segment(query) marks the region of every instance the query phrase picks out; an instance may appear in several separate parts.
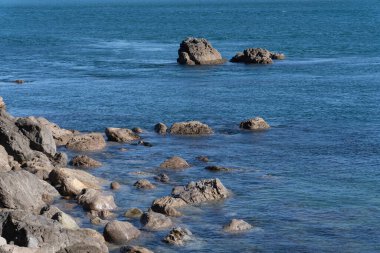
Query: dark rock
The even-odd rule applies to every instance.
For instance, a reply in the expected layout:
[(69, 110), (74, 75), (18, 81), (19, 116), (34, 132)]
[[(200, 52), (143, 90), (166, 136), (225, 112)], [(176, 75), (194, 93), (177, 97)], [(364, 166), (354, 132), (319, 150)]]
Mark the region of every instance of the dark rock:
[(110, 187), (112, 190), (117, 190), (121, 188), (121, 185), (117, 182), (111, 182)]
[(184, 245), (186, 241), (191, 240), (191, 236), (192, 234), (188, 229), (179, 227), (175, 227), (177, 228), (173, 228), (170, 232), (163, 240), (165, 242), (170, 244), (182, 246)]
[(147, 147), (151, 147), (154, 145), (149, 142), (144, 141), (140, 140), (141, 141), (138, 141), (137, 145), (141, 145)]
[(229, 168), (224, 167), (220, 166), (216, 166), (212, 165), (214, 166), (206, 166), (205, 169), (210, 171), (217, 172), (224, 172), (231, 171), (231, 169)]
[(163, 123), (157, 123), (154, 127), (154, 131), (159, 134), (164, 135), (167, 133), (167, 128), (168, 130), (167, 126)]
[(77, 155), (79, 156), (75, 156), (70, 162), (70, 165), (77, 167), (86, 168), (93, 168), (102, 166), (102, 163), (95, 160), (86, 155)]
[(170, 218), (160, 213), (152, 212), (154, 211), (149, 210), (148, 212), (144, 212), (140, 219), (141, 224), (142, 224), (144, 229), (146, 230), (153, 231), (157, 231), (161, 230), (166, 229), (172, 226), (172, 222)]
[(71, 137), (68, 141), (66, 145), (66, 148), (76, 151), (95, 151), (104, 149), (106, 147), (106, 143), (101, 133), (90, 133), (89, 134), (75, 135)]
[(174, 135), (209, 135), (213, 133), (212, 129), (209, 126), (198, 121), (189, 121), (187, 122), (178, 122), (173, 124), (170, 129), (170, 133)]
[(154, 177), (155, 180), (163, 183), (168, 183), (170, 180), (169, 176), (163, 173), (160, 174)]
[(224, 226), (223, 229), (226, 232), (241, 232), (246, 231), (252, 229), (252, 226), (248, 223), (243, 220), (236, 219), (232, 219), (229, 223)]
[(140, 231), (130, 223), (128, 222), (116, 221), (112, 221), (106, 224), (104, 231), (104, 237), (107, 241), (112, 243), (119, 244), (125, 243), (131, 240), (136, 238), (140, 235)]
[(121, 142), (129, 142), (134, 141), (140, 139), (140, 137), (131, 130), (126, 128), (106, 128), (105, 132), (108, 139), (108, 141)]
[(153, 251), (151, 251), (143, 247), (138, 246), (134, 246), (128, 245), (129, 246), (124, 246), (120, 248), (120, 253), (153, 253)]
[(25, 82), (25, 81), (21, 79), (17, 79), (12, 82), (19, 84), (24, 84)]
[(140, 134), (144, 132), (142, 128), (137, 127), (133, 127), (135, 128), (132, 128), (132, 131), (137, 134)]
[(194, 38), (190, 37), (192, 38), (188, 38), (181, 42), (180, 47), (178, 51), (178, 57), (177, 61), (179, 64), (192, 65), (200, 65), (217, 64), (221, 64), (227, 61), (222, 58), (221, 54), (214, 48), (212, 46), (206, 39), (202, 38)]
[(151, 182), (145, 179), (141, 179), (136, 182), (135, 182), (133, 186), (134, 186), (139, 189), (152, 189), (156, 188)]
[(206, 156), (198, 156), (197, 159), (198, 160), (202, 162), (206, 162), (205, 163), (209, 162), (209, 158)]
[(113, 196), (109, 195), (105, 195), (99, 191), (92, 189), (84, 189), (80, 195), (78, 197), (78, 203), (83, 206), (84, 210), (93, 210), (98, 212), (101, 211), (110, 211), (116, 209), (116, 204), (115, 204)]
[(240, 123), (240, 128), (256, 131), (266, 130), (270, 128), (269, 124), (262, 118), (260, 117), (255, 117), (257, 118), (249, 119)]
[(282, 54), (271, 52), (265, 49), (259, 48), (249, 48), (243, 51), (243, 53), (239, 52), (229, 61), (233, 62), (251, 64), (269, 64), (273, 63), (272, 59), (283, 59), (286, 57)]
[(183, 158), (176, 156), (175, 156), (166, 160), (162, 163), (160, 164), (160, 168), (169, 169), (180, 169), (189, 168), (190, 166)]

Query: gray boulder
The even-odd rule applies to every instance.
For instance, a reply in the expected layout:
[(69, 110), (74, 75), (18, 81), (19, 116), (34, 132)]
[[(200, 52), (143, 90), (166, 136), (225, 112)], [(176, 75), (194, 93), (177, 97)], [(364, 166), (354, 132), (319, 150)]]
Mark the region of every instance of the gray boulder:
[(223, 229), (226, 232), (231, 232), (229, 233), (237, 232), (241, 232), (246, 231), (252, 229), (252, 225), (251, 225), (245, 221), (240, 219), (232, 219), (229, 223), (224, 226)]
[(170, 218), (160, 213), (153, 212), (152, 210), (147, 211), (149, 212), (144, 212), (140, 219), (140, 223), (143, 225), (143, 229), (151, 231), (157, 231), (169, 228), (173, 224)]
[(105, 226), (103, 234), (106, 241), (117, 244), (122, 244), (127, 242), (138, 237), (140, 235), (140, 231), (130, 223), (129, 222), (115, 221), (117, 220), (109, 222), (106, 226)]
[(59, 222), (62, 226), (63, 227), (67, 229), (79, 229), (79, 227), (75, 220), (69, 215), (59, 209), (58, 207), (54, 206), (49, 206), (49, 205), (42, 208), (40, 214), (46, 217), (55, 221)]
[(104, 138), (102, 134), (98, 133), (88, 133), (90, 134), (73, 135), (68, 141), (66, 145), (66, 148), (76, 151), (96, 151), (104, 149), (106, 147), (106, 143)]
[(143, 247), (137, 246), (127, 245), (129, 246), (124, 246), (120, 248), (120, 253), (152, 253), (154, 252), (148, 249)]
[(69, 130), (61, 128), (61, 127), (54, 123), (49, 121), (46, 119), (42, 117), (36, 118), (36, 120), (41, 124), (48, 128), (52, 133), (54, 139), (57, 146), (61, 146), (66, 145), (70, 138), (71, 139), (74, 135), (78, 135), (80, 133), (77, 131), (73, 130)]
[(108, 141), (121, 142), (129, 142), (137, 140), (141, 139), (140, 138), (138, 135), (131, 130), (127, 128), (106, 128), (105, 133), (108, 139)]
[(185, 201), (180, 198), (176, 198), (169, 196), (164, 196), (166, 197), (159, 198), (153, 201), (151, 207), (151, 209), (155, 212), (161, 213), (166, 215), (171, 216), (177, 217), (183, 215), (176, 209), (178, 208), (186, 206), (187, 204)]
[(177, 135), (209, 135), (213, 133), (213, 131), (209, 126), (198, 121), (189, 121), (187, 122), (178, 122), (173, 124), (170, 129), (170, 134)]
[(9, 161), (9, 157), (7, 152), (3, 146), (1, 144), (0, 146), (0, 172), (5, 172), (11, 170), (11, 167)]
[(145, 179), (141, 179), (136, 182), (135, 182), (133, 186), (134, 186), (139, 189), (155, 189), (156, 187), (156, 186), (152, 184), (149, 180)]
[(277, 53), (271, 52), (265, 49), (261, 48), (247, 48), (249, 49), (245, 49), (243, 52), (239, 52), (229, 61), (238, 63), (255, 64), (271, 64), (273, 63), (273, 59), (285, 59), (285, 58), (284, 54)]
[(178, 51), (178, 56), (177, 63), (185, 65), (200, 65), (221, 64), (227, 61), (222, 58), (221, 54), (214, 48), (212, 46), (210, 42), (203, 38), (196, 38), (190, 37), (181, 42), (180, 47)]
[(109, 195), (106, 195), (99, 191), (92, 189), (84, 189), (80, 195), (78, 197), (78, 203), (83, 206), (83, 208), (87, 210), (91, 210), (99, 212), (104, 211), (110, 211), (116, 209), (116, 204), (115, 204), (113, 196)]

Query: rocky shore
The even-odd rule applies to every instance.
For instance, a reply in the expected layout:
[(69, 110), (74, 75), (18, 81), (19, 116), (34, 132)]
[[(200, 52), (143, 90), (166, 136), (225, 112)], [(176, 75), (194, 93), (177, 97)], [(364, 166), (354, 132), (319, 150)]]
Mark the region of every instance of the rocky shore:
[[(146, 210), (133, 209), (125, 211), (125, 216), (141, 219), (139, 228), (128, 221), (121, 220), (112, 213), (118, 209), (118, 204), (111, 192), (104, 190), (108, 183), (113, 191), (121, 188), (118, 182), (108, 182), (91, 174), (89, 169), (103, 166), (100, 162), (80, 152), (103, 150), (108, 145), (120, 145), (124, 143), (152, 147), (139, 134), (144, 130), (107, 127), (104, 133), (84, 133), (74, 130), (64, 129), (44, 118), (28, 117), (16, 117), (7, 113), (4, 99), (0, 98), (0, 252), (56, 252), (60, 253), (69, 252), (100, 252), (109, 252), (109, 247), (118, 247), (121, 252), (153, 252), (148, 249), (133, 244), (133, 240), (140, 237), (142, 232), (153, 233), (157, 231), (167, 231), (167, 235), (161, 240), (169, 245), (182, 246), (192, 239), (197, 232), (178, 226), (173, 218), (181, 216), (186, 208), (221, 200), (231, 197), (233, 193), (217, 178), (208, 178), (182, 185), (176, 185), (168, 195), (155, 199), (150, 206), (146, 206)], [(209, 136), (216, 133), (211, 127), (199, 121), (176, 122), (168, 128), (163, 122), (151, 127), (160, 135)], [(161, 162), (161, 172), (155, 175), (156, 184), (142, 178), (133, 184), (135, 188), (146, 192), (153, 191), (159, 186), (156, 182), (169, 183), (171, 178), (166, 174), (176, 170), (185, 170), (193, 166), (181, 157), (175, 156)], [(57, 200), (74, 202), (83, 208), (83, 219), (87, 219), (92, 223), (103, 227), (102, 233), (88, 228), (81, 228), (73, 217), (56, 207)], [(220, 225), (220, 231), (226, 233), (243, 232), (253, 228), (250, 224), (242, 220), (235, 219)], [(241, 131), (258, 131), (269, 130), (269, 125), (261, 118), (257, 117), (240, 122)], [(222, 173), (230, 169), (219, 166), (205, 166), (207, 170)], [(57, 147), (62, 147), (75, 154), (69, 163), (66, 153), (57, 151)], [(208, 157), (199, 157), (199, 161), (207, 163)]]

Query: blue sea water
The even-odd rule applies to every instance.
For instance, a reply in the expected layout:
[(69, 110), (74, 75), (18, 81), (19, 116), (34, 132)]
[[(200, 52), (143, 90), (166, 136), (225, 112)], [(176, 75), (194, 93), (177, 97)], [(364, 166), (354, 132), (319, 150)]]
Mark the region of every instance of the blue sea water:
[[(185, 216), (174, 219), (177, 225), (188, 227), (194, 233), (194, 240), (181, 248), (165, 245), (161, 240), (169, 231), (151, 233), (143, 231), (139, 239), (131, 242), (159, 252), (380, 252), (380, 3), (376, 0), (311, 0), (149, 1), (134, 1), (47, 3), (0, 2), (0, 93), (12, 114), (19, 116), (34, 115), (43, 116), (63, 127), (87, 131), (104, 131), (105, 127), (141, 127), (146, 130), (142, 137), (155, 145), (150, 148), (125, 144), (109, 144), (105, 151), (89, 153), (105, 165), (91, 171), (94, 175), (122, 182), (122, 189), (114, 193), (118, 206), (117, 219), (125, 220), (122, 214), (127, 208), (136, 207), (146, 210), (153, 199), (170, 194), (171, 188), (194, 180), (218, 177), (234, 195), (225, 201), (184, 209)], [(176, 60), (179, 42), (187, 36), (205, 37), (227, 58), (248, 47), (261, 47), (285, 53), (288, 59), (267, 66), (254, 66), (228, 63), (217, 66), (186, 67), (177, 65)], [(203, 121), (214, 128), (215, 134), (209, 137), (189, 138), (156, 135), (151, 128), (158, 122), (170, 123), (191, 119)], [(138, 191), (132, 185), (137, 179), (146, 178), (152, 181), (162, 160), (174, 155), (182, 156), (194, 166), (187, 170), (168, 173), (172, 180), (168, 185), (156, 183), (157, 189), (153, 191)], [(256, 133), (240, 131), (237, 126), (241, 120), (260, 115), (272, 125), (271, 131)], [(222, 226), (232, 218), (242, 218), (256, 227), (248, 233), (230, 235), (222, 232)], [(58, 201), (60, 206), (86, 226), (102, 231), (103, 227), (91, 225), (85, 213), (73, 203)], [(195, 159), (200, 155), (208, 155), (212, 164), (233, 167), (233, 172), (213, 173), (203, 170), (205, 165)], [(9, 82), (16, 79), (26, 79), (24, 86)], [(118, 246), (110, 245), (110, 249), (117, 253)], [(127, 147), (130, 151), (122, 152), (120, 147)], [(137, 226), (139, 221), (131, 220)]]

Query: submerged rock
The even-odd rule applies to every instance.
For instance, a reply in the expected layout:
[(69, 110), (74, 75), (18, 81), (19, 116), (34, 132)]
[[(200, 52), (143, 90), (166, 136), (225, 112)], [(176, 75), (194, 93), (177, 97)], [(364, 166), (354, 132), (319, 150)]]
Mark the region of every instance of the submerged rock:
[(102, 166), (102, 163), (93, 159), (86, 155), (80, 155), (73, 157), (74, 158), (70, 161), (70, 165), (77, 167), (86, 168), (93, 168)]
[(84, 189), (80, 195), (78, 197), (78, 203), (83, 206), (84, 210), (91, 210), (99, 212), (102, 211), (110, 211), (116, 209), (116, 204), (115, 204), (113, 196), (109, 195), (106, 195), (99, 191), (94, 189)]
[(140, 218), (142, 216), (143, 212), (143, 211), (138, 208), (132, 208), (128, 210), (127, 210), (124, 214), (125, 217), (130, 218)]
[(168, 183), (170, 180), (169, 176), (163, 173), (161, 173), (153, 178), (156, 179), (154, 180), (164, 183)]
[(252, 227), (250, 224), (243, 220), (239, 219), (232, 219), (229, 223), (224, 226), (223, 229), (226, 232), (239, 232), (246, 231), (252, 229)]
[(140, 231), (130, 223), (129, 222), (115, 221), (108, 222), (104, 229), (104, 233), (103, 234), (106, 241), (117, 244), (122, 244), (127, 242), (138, 237), (140, 235)]
[(177, 217), (183, 215), (176, 209), (182, 207), (187, 205), (187, 203), (183, 200), (179, 198), (175, 198), (170, 196), (166, 196), (166, 197), (159, 198), (153, 201), (151, 207), (151, 209), (155, 212), (161, 213), (170, 216)]
[(106, 147), (106, 143), (101, 133), (89, 133), (89, 134), (73, 135), (68, 141), (66, 145), (66, 148), (76, 151), (96, 151), (104, 149)]
[(120, 248), (120, 253), (153, 253), (153, 251), (147, 250), (149, 249), (143, 247), (137, 246), (127, 245), (129, 246), (124, 246)]
[(159, 134), (164, 135), (167, 133), (167, 128), (168, 130), (167, 126), (163, 123), (157, 123), (154, 127), (154, 131)]
[(170, 218), (160, 213), (153, 212), (152, 210), (147, 211), (149, 212), (144, 212), (140, 219), (141, 224), (143, 225), (143, 229), (151, 231), (157, 231), (165, 229), (172, 226), (172, 222)]
[(113, 181), (115, 182), (111, 182), (110, 187), (112, 190), (117, 190), (121, 188), (121, 187), (120, 183)]
[(210, 171), (217, 172), (225, 172), (233, 170), (231, 169), (226, 167), (211, 165), (213, 166), (206, 166), (205, 169)]
[(196, 159), (202, 162), (206, 162), (205, 163), (209, 162), (209, 158), (206, 156), (199, 156), (197, 157), (196, 158)]
[(243, 52), (239, 52), (229, 61), (233, 62), (251, 64), (269, 64), (273, 63), (272, 59), (285, 59), (285, 58), (284, 54), (274, 53), (262, 48), (248, 48), (249, 49), (245, 49)]
[(186, 228), (176, 227), (177, 228), (173, 228), (170, 232), (163, 240), (165, 242), (170, 244), (182, 246), (184, 245), (186, 241), (190, 240), (191, 238), (192, 233), (187, 229)]
[(145, 179), (141, 179), (136, 182), (135, 182), (133, 186), (134, 186), (139, 189), (153, 189), (157, 187), (154, 185), (149, 181)]
[(270, 128), (269, 124), (262, 118), (261, 117), (257, 117), (255, 118), (249, 119), (240, 123), (240, 128), (251, 130), (255, 131), (266, 130)]
[(137, 140), (141, 139), (140, 138), (138, 135), (131, 130), (127, 128), (106, 128), (105, 133), (108, 139), (108, 141), (121, 142), (129, 142)]
[(213, 133), (212, 129), (209, 126), (198, 121), (189, 121), (187, 122), (178, 122), (173, 124), (170, 129), (170, 133), (174, 135), (209, 135)]
[(169, 169), (180, 169), (189, 168), (190, 166), (183, 158), (176, 156), (175, 156), (166, 160), (162, 163), (160, 164), (160, 168)]
[(226, 62), (226, 60), (222, 58), (221, 54), (214, 48), (212, 46), (206, 39), (202, 38), (196, 38), (190, 37), (181, 42), (180, 47), (178, 51), (178, 57), (177, 61), (179, 64), (190, 65), (199, 65), (220, 64)]

